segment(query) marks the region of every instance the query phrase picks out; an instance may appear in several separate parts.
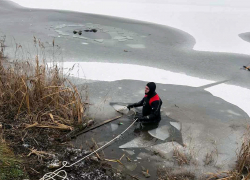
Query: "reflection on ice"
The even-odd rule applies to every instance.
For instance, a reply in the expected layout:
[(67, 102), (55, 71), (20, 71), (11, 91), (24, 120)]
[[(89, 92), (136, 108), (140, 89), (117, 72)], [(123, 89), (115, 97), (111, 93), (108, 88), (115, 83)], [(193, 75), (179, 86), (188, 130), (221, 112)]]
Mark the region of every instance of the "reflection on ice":
[(181, 129), (181, 124), (178, 122), (170, 122), (170, 124), (176, 128), (176, 129), (180, 131)]
[(133, 40), (133, 37), (129, 36), (126, 36), (127, 39), (132, 40)]
[(141, 49), (145, 48), (145, 45), (143, 44), (128, 44), (126, 45), (132, 48)]
[(60, 35), (67, 36), (71, 35), (69, 33), (65, 33), (60, 30), (54, 30)]
[(130, 163), (123, 163), (124, 165), (128, 170), (133, 171), (136, 169), (137, 165), (138, 164), (134, 163), (128, 162)]
[(69, 27), (84, 27), (84, 25), (78, 24), (75, 24), (71, 25), (66, 25)]
[(63, 25), (58, 25), (54, 28), (56, 29), (60, 29), (66, 27), (66, 24), (61, 24)]
[(85, 39), (83, 40), (87, 40), (89, 39), (83, 36), (79, 36), (73, 35), (74, 38)]
[(111, 123), (111, 130), (114, 131), (118, 129), (118, 125), (113, 123)]
[(117, 36), (113, 37), (114, 40), (123, 41), (129, 40), (133, 40), (133, 37), (129, 36)]
[(95, 39), (94, 41), (101, 43), (105, 40), (102, 39)]
[(124, 39), (126, 38), (123, 36), (117, 36), (113, 38), (113, 39), (117, 40)]
[(232, 110), (227, 110), (227, 112), (236, 116), (243, 116), (241, 114), (237, 113)]
[(126, 152), (131, 156), (135, 154), (135, 152), (130, 150), (122, 150)]

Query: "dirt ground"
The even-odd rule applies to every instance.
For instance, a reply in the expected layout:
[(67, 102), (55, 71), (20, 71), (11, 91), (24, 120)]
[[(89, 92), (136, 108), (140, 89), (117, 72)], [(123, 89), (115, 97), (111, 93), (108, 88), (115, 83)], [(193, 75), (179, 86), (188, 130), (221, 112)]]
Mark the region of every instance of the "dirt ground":
[[(94, 150), (94, 146), (92, 144), (89, 150), (79, 149), (74, 148), (70, 142), (60, 142), (59, 138), (68, 133), (67, 131), (62, 131), (46, 128), (32, 128), (25, 130), (22, 124), (19, 124), (18, 121), (11, 121), (1, 118), (1, 124), (2, 138), (6, 144), (8, 144), (10, 150), (14, 152), (16, 159), (22, 159), (14, 164), (18, 164), (19, 170), (24, 171), (16, 176), (15, 179), (28, 179), (33, 180), (42, 178), (44, 174), (54, 171), (62, 165), (62, 161), (66, 161), (71, 164), (89, 154)], [(90, 156), (89, 158), (69, 168), (65, 168), (69, 179), (85, 180), (89, 179), (90, 180), (96, 179), (100, 180), (124, 179), (127, 177), (116, 171), (114, 169), (99, 157), (95, 156)], [(13, 179), (13, 176), (7, 174), (11, 172), (12, 167), (7, 163), (1, 161), (0, 168), (3, 180)]]

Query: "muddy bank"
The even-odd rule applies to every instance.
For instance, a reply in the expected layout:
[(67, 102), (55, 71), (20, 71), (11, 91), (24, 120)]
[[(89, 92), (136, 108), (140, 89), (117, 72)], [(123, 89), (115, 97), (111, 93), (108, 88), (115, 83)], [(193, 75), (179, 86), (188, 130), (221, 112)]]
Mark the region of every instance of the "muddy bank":
[[(57, 137), (62, 137), (69, 132), (64, 132), (47, 128), (23, 130), (19, 123), (12, 123), (11, 121), (1, 118), (1, 126), (0, 130), (1, 136), (1, 143), (6, 142), (9, 147), (8, 154), (3, 154), (3, 144), (0, 145), (0, 151), (1, 159), (0, 163), (1, 175), (1, 180), (9, 180), (14, 178), (18, 180), (26, 179), (35, 180), (42, 178), (46, 173), (50, 173), (59, 168), (62, 167), (63, 162), (67, 162), (69, 166), (82, 158), (90, 154), (94, 149), (94, 144), (90, 144), (90, 147), (86, 147), (86, 150), (72, 147), (72, 145), (68, 142), (59, 142)], [(112, 168), (106, 161), (102, 161), (102, 158), (96, 155), (93, 155), (71, 167), (62, 169), (67, 173), (60, 172), (59, 175), (70, 179), (85, 180), (89, 179), (103, 180), (125, 179), (127, 175), (123, 175), (118, 171)], [(10, 156), (11, 152), (15, 153), (10, 158), (6, 159)], [(9, 163), (13, 161), (13, 165)]]

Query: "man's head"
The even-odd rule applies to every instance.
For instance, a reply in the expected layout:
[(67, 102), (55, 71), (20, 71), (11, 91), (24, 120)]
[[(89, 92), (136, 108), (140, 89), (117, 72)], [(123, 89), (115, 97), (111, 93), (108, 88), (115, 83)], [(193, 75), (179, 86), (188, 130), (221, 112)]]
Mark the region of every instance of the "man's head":
[(156, 84), (154, 82), (151, 82), (147, 83), (147, 84), (145, 88), (145, 94), (149, 95), (154, 93), (156, 89)]

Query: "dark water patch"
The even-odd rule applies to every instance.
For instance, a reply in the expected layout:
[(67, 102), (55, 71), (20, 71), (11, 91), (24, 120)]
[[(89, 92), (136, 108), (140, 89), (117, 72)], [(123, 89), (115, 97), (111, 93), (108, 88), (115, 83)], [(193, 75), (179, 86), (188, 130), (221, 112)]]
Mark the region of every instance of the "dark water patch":
[(61, 27), (60, 32), (61, 32), (65, 34), (69, 34), (69, 35), (73, 34), (81, 36), (92, 39), (111, 39), (111, 37), (108, 33), (100, 31), (97, 31), (96, 28), (94, 32), (93, 29), (86, 29), (83, 27), (78, 27), (76, 30), (76, 27), (66, 26), (62, 28)]
[(88, 32), (93, 32), (95, 33), (99, 30), (94, 29), (86, 29), (83, 31)]
[[(114, 167), (123, 172), (133, 174), (140, 174), (141, 177), (145, 177), (142, 173), (141, 166), (150, 169), (150, 179), (155, 179), (157, 167), (152, 168), (149, 163), (153, 159), (142, 157), (141, 158), (141, 154), (145, 154), (148, 156), (157, 156), (157, 153), (154, 153), (145, 149), (146, 147), (150, 147), (159, 144), (167, 142), (177, 141), (181, 144), (183, 144), (181, 134), (177, 129), (171, 126), (170, 121), (177, 122), (169, 117), (164, 116), (159, 124), (155, 125), (143, 126), (138, 122), (130, 129), (120, 138), (115, 142), (110, 145), (104, 149), (105, 159), (120, 159), (124, 153), (124, 160), (121, 160), (122, 164), (116, 163), (111, 163)], [(75, 146), (80, 146), (88, 149), (88, 143), (93, 138), (100, 147), (118, 135), (126, 129), (133, 121), (133, 114), (130, 115), (122, 117), (122, 118), (110, 124), (105, 125), (101, 127), (83, 135), (77, 138), (74, 142)], [(151, 136), (148, 131), (158, 127), (164, 126), (165, 124), (170, 126), (170, 130), (168, 133), (171, 135), (164, 142), (156, 138)], [(137, 139), (139, 143), (135, 142), (135, 146), (120, 148), (126, 144)], [(113, 106), (117, 105), (118, 103), (109, 103)], [(113, 127), (115, 123), (117, 125), (115, 131)], [(127, 152), (127, 150), (133, 152), (132, 154)], [(120, 103), (124, 105), (125, 103)], [(88, 142), (83, 142), (83, 140)]]
[(250, 32), (245, 32), (247, 33), (242, 33), (238, 35), (241, 39), (247, 42), (250, 42)]
[[(150, 154), (152, 153), (148, 151), (143, 148), (135, 148), (131, 150), (134, 154), (131, 155), (131, 154), (118, 148), (119, 146), (120, 145), (136, 137), (140, 136), (139, 134), (134, 132), (135, 127), (133, 127), (133, 128), (124, 134), (124, 136), (103, 150), (103, 151), (105, 155), (105, 159), (112, 160), (116, 160), (121, 159), (120, 161), (121, 161), (122, 165), (118, 163), (112, 162), (109, 163), (115, 168), (124, 173), (128, 173), (132, 175), (135, 174), (140, 174), (142, 175), (138, 175), (142, 177), (144, 176), (141, 173), (141, 166), (143, 166), (150, 170), (151, 175), (152, 179), (155, 179), (155, 174), (156, 170), (154, 170), (150, 167), (148, 163), (149, 159), (143, 159), (137, 158), (140, 153), (145, 153)], [(117, 130), (113, 132), (110, 125), (106, 125), (97, 130), (93, 130), (93, 131), (78, 138), (74, 143), (75, 145), (84, 147), (89, 148), (86, 144), (90, 142), (92, 138), (96, 141), (99, 146), (99, 147), (104, 144), (109, 140), (110, 140), (115, 136), (122, 132), (125, 128), (127, 128), (131, 121), (127, 119), (120, 119), (117, 123), (121, 122), (124, 124), (119, 126)], [(148, 141), (152, 141), (152, 137), (148, 136), (146, 137)], [(100, 136), (99, 132), (102, 132), (102, 136)], [(125, 154), (123, 158), (122, 159), (120, 158), (124, 155), (122, 154)], [(99, 153), (102, 154), (102, 152)]]
[[(162, 115), (162, 120), (158, 123), (149, 123), (145, 125), (145, 124), (139, 122), (136, 124), (138, 124), (134, 131), (135, 132), (139, 132), (137, 133), (143, 132), (152, 136), (153, 137), (166, 142), (171, 142), (176, 140), (179, 144), (183, 145), (182, 137), (181, 134), (180, 129), (181, 131), (181, 125), (178, 121), (168, 117), (169, 116)], [(126, 115), (129, 118), (133, 118), (137, 115), (135, 114), (140, 114), (142, 113), (141, 108), (134, 108), (129, 111), (126, 107), (130, 103), (114, 102), (110, 102), (110, 104), (116, 111)]]

